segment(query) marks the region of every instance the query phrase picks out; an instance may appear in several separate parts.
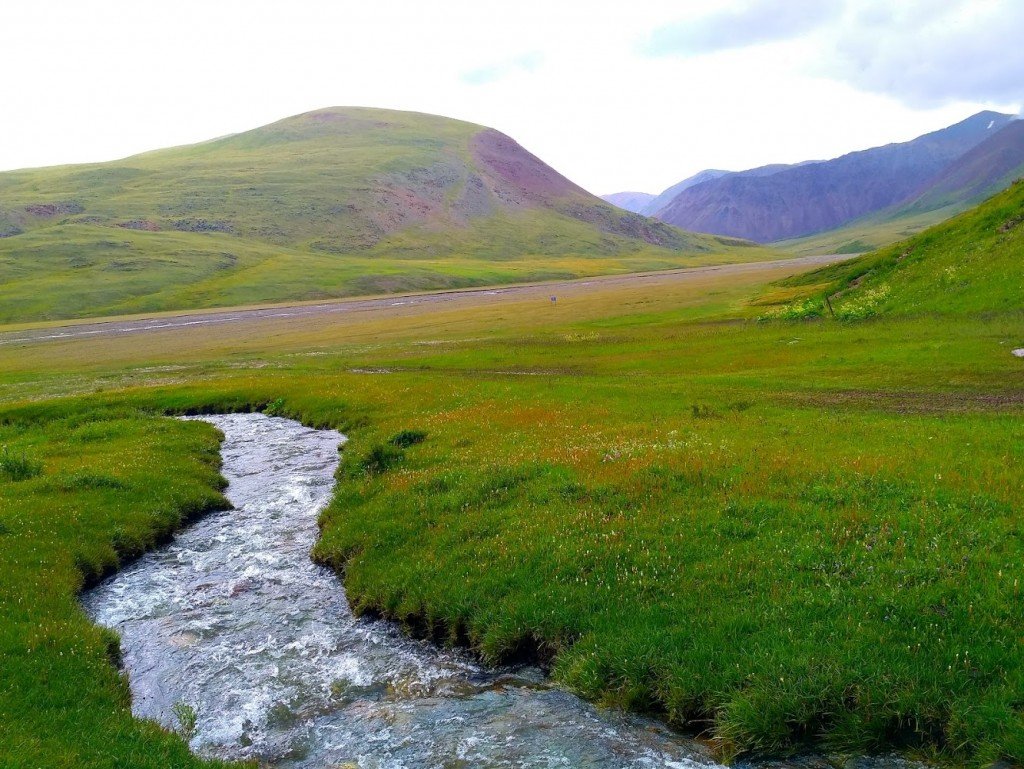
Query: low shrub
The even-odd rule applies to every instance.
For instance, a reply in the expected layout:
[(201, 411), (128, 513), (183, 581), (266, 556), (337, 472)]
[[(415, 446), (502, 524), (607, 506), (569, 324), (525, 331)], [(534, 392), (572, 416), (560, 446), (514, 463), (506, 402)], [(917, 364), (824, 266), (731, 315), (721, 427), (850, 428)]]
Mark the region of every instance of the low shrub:
[(374, 476), (385, 472), (400, 464), (404, 459), (404, 450), (389, 443), (377, 444), (370, 448), (362, 457), (358, 458), (348, 474), (352, 475)]
[(696, 419), (708, 419), (719, 418), (721, 415), (709, 405), (705, 404), (692, 404), (691, 409), (692, 417)]
[(284, 409), (284, 399), (280, 397), (264, 406), (263, 413), (269, 416), (282, 416)]
[(184, 702), (179, 702), (173, 704), (172, 711), (179, 723), (178, 732), (186, 742), (191, 741), (195, 734), (197, 725), (197, 713), (194, 707)]
[(394, 446), (404, 449), (423, 442), (427, 436), (426, 431), (416, 430), (410, 430), (406, 429), (401, 431), (391, 438), (389, 442)]
[(805, 300), (791, 303), (770, 310), (758, 317), (759, 320), (802, 320), (822, 317), (825, 311), (825, 305), (823, 301), (817, 298), (810, 298)]

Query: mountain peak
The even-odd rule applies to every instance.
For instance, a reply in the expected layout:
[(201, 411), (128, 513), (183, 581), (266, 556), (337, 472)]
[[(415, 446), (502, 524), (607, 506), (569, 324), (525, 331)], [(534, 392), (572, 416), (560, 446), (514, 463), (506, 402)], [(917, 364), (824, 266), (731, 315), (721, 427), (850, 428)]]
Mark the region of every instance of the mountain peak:
[(856, 219), (894, 207), (920, 193), (924, 185), (965, 154), (997, 134), (1015, 118), (1011, 115), (985, 110), (952, 125), (907, 141), (854, 152), (831, 160), (796, 165), (766, 174), (754, 172), (731, 174), (685, 188), (655, 214), (662, 220), (690, 230), (744, 238), (766, 242), (800, 237), (837, 228)]
[(923, 135), (912, 141), (925, 141), (932, 140), (960, 142), (964, 140), (974, 140), (974, 144), (979, 143), (1014, 120), (1015, 116), (988, 110), (983, 110), (963, 120), (944, 128)]

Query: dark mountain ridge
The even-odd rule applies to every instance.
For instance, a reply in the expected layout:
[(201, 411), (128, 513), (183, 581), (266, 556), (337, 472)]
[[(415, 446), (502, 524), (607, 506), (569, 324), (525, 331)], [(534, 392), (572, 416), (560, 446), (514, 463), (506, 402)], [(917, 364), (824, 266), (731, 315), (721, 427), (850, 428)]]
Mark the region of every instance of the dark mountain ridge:
[(764, 242), (793, 238), (833, 229), (871, 213), (884, 210), (921, 193), (952, 164), (1012, 122), (1013, 116), (985, 110), (957, 124), (908, 141), (851, 153), (832, 160), (806, 163), (765, 174), (742, 172), (704, 181), (682, 190), (666, 206), (655, 213), (658, 219), (690, 230), (739, 237)]
[(932, 210), (953, 204), (971, 204), (979, 201), (998, 189), (1002, 189), (1024, 174), (1024, 120), (1013, 120), (992, 136), (962, 156), (931, 180), (902, 207), (903, 212), (910, 213)]

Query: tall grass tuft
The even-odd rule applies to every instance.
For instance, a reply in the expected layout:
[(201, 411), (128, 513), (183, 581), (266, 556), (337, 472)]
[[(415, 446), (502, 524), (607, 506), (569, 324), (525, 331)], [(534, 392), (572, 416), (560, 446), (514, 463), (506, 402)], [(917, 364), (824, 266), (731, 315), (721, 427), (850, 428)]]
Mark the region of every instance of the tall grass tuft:
[(23, 453), (18, 454), (12, 453), (7, 445), (0, 448), (0, 474), (13, 481), (20, 481), (30, 479), (42, 474), (42, 464)]

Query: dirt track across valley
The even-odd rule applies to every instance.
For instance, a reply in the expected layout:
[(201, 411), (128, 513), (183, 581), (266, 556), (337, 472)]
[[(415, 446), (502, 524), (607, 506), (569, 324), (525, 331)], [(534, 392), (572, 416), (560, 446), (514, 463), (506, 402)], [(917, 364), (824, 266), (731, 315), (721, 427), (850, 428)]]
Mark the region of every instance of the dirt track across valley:
[(722, 265), (551, 282), (377, 297), (336, 300), (313, 304), (309, 303), (228, 310), (211, 310), (182, 313), (164, 313), (149, 317), (88, 322), (70, 322), (66, 325), (40, 327), (0, 333), (0, 345), (54, 341), (133, 334), (174, 329), (200, 329), (207, 326), (262, 319), (293, 318), (391, 310), (398, 311), (421, 305), (446, 305), (454, 308), (495, 303), (507, 299), (527, 299), (534, 297), (557, 301), (559, 297), (571, 296), (592, 290), (622, 286), (663, 285), (670, 282), (687, 281), (704, 274), (737, 275), (769, 269), (793, 268), (795, 272), (852, 258), (852, 255), (818, 255), (772, 261)]

